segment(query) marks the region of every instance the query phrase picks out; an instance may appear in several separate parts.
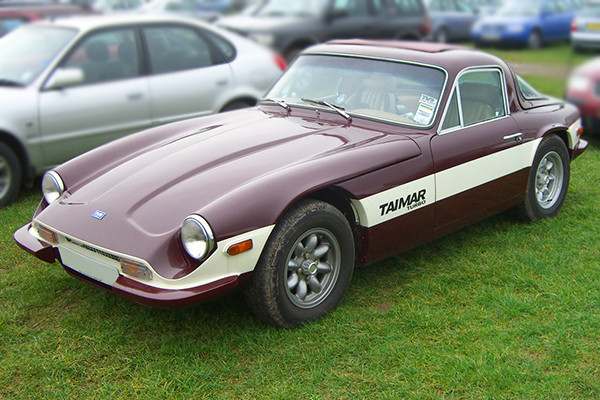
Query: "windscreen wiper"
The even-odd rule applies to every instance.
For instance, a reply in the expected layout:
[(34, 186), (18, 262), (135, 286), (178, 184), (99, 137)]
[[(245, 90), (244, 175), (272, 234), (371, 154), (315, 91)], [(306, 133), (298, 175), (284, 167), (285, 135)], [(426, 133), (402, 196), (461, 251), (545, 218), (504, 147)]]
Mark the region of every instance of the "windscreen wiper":
[(291, 111), (291, 109), (289, 105), (282, 100), (278, 99), (270, 98), (263, 98), (265, 99), (261, 99), (261, 101), (266, 101), (273, 102), (278, 105), (285, 109), (287, 112)]
[(325, 106), (335, 111), (342, 116), (349, 122), (350, 122), (352, 121), (352, 117), (347, 113), (345, 111), (344, 107), (340, 106), (334, 105), (328, 102), (320, 100), (315, 100), (303, 98), (301, 100), (307, 103), (308, 103)]

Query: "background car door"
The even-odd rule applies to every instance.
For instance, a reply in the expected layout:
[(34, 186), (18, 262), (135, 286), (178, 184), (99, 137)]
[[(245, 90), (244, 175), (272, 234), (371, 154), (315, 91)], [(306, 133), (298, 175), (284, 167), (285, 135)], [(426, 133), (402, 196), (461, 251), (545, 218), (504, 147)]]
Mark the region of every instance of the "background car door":
[(563, 38), (568, 38), (570, 34), (570, 28), (572, 20), (576, 17), (572, 5), (566, 0), (548, 0), (543, 8), (541, 17), (542, 23), (542, 29), (544, 33), (544, 39), (549, 40), (553, 40)]
[(446, 111), (440, 133), (432, 138), (431, 145), (436, 173), (436, 195), (435, 224), (436, 228), (453, 227), (469, 222), (469, 218), (481, 213), (485, 213), (508, 201), (513, 201), (522, 194), (527, 178), (527, 174), (523, 162), (527, 160), (526, 149), (521, 143), (518, 128), (513, 118), (508, 115), (504, 83), (500, 69), (487, 68), (469, 71), (460, 76)]
[(140, 75), (140, 54), (135, 34), (132, 29), (121, 29), (93, 34), (81, 41), (53, 73), (68, 70), (80, 71), (83, 80), (74, 85), (62, 88), (41, 91), (39, 100), (40, 114), (40, 122), (46, 166), (56, 165), (99, 145), (114, 139), (150, 126), (150, 105), (147, 79)]
[(375, 38), (379, 36), (381, 28), (377, 24), (373, 15), (371, 7), (371, 0), (333, 0), (330, 13), (331, 19), (326, 30), (326, 39), (345, 38), (353, 38), (357, 37), (364, 38)]
[(163, 26), (144, 28), (143, 33), (144, 41), (148, 50), (151, 75), (149, 81), (151, 96), (151, 105), (153, 124), (161, 124), (186, 118), (194, 117), (219, 111), (221, 93), (229, 86), (234, 84), (232, 72), (223, 55), (210, 40), (209, 33), (200, 31), (186, 26)]

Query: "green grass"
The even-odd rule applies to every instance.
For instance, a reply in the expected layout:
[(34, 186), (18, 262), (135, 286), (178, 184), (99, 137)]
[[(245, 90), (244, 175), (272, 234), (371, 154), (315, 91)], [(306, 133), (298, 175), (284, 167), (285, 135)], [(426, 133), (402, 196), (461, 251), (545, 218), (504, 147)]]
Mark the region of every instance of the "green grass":
[[(114, 399), (118, 398), (203, 399), (338, 399), (342, 398), (483, 399), (600, 399), (600, 249), (600, 184), (600, 142), (594, 139), (586, 153), (572, 164), (571, 186), (563, 209), (556, 218), (532, 224), (517, 222), (508, 214), (501, 214), (432, 243), (357, 270), (348, 294), (338, 310), (324, 319), (295, 330), (279, 330), (259, 323), (250, 315), (240, 295), (231, 295), (193, 308), (173, 311), (149, 310), (71, 278), (56, 264), (45, 264), (23, 252), (13, 243), (12, 232), (30, 219), (39, 198), (37, 189), (24, 192), (16, 203), (0, 212), (0, 399)], [(549, 94), (563, 90), (550, 83)]]
[(566, 42), (546, 44), (543, 48), (536, 50), (532, 50), (525, 48), (516, 48), (506, 49), (491, 47), (482, 47), (482, 50), (493, 53), (506, 61), (510, 63), (516, 62), (521, 63), (555, 66), (562, 66), (566, 67), (579, 65), (595, 55), (593, 52), (573, 52), (571, 45)]

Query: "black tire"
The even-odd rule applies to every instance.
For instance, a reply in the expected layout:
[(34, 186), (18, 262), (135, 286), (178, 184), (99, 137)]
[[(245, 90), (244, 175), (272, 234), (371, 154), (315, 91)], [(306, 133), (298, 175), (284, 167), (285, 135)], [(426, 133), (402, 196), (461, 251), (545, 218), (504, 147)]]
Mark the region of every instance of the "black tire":
[(22, 171), (21, 166), (17, 157), (11, 148), (4, 143), (0, 143), (0, 208), (2, 208), (10, 203), (15, 197), (20, 189), (22, 177)]
[(447, 43), (448, 41), (448, 33), (446, 29), (442, 27), (437, 30), (436, 31), (433, 36), (433, 41), (439, 43)]
[(523, 202), (516, 209), (518, 215), (524, 220), (531, 222), (544, 218), (554, 217), (558, 213), (564, 202), (568, 189), (570, 174), (570, 158), (564, 142), (557, 136), (552, 134), (547, 136), (542, 140), (534, 158), (528, 181), (527, 188)]
[(353, 233), (348, 221), (340, 211), (328, 203), (312, 200), (303, 200), (288, 211), (274, 228), (257, 265), (244, 292), (247, 302), (255, 315), (267, 323), (283, 328), (292, 328), (322, 317), (336, 308), (342, 300), (350, 283), (353, 273), (355, 257)]
[(247, 101), (234, 101), (230, 103), (229, 103), (222, 108), (220, 112), (224, 112), (231, 111), (244, 108), (253, 107), (251, 106), (255, 105)]
[(543, 43), (543, 39), (541, 34), (539, 30), (535, 30), (533, 31), (532, 31), (527, 40), (527, 44), (530, 49), (537, 49), (541, 48)]

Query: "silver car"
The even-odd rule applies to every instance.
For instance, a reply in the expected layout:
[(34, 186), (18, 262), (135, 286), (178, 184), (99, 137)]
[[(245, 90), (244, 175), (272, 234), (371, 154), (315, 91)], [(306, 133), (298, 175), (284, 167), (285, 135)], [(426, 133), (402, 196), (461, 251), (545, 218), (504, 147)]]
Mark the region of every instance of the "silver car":
[(571, 28), (571, 43), (574, 50), (577, 51), (587, 48), (594, 49), (600, 49), (600, 0), (588, 0), (582, 8), (577, 13), (577, 17), (573, 20)]
[(270, 50), (250, 41), (200, 22), (171, 16), (127, 16), (71, 18), (53, 22), (35, 23), (17, 29), (0, 39), (0, 207), (9, 203), (17, 193), (22, 183), (31, 183), (35, 177), (56, 165), (103, 143), (145, 128), (197, 116), (253, 105), (280, 75), (286, 63)]

